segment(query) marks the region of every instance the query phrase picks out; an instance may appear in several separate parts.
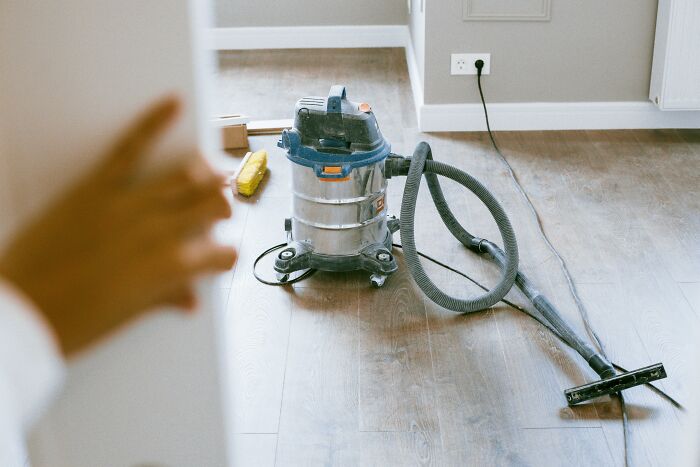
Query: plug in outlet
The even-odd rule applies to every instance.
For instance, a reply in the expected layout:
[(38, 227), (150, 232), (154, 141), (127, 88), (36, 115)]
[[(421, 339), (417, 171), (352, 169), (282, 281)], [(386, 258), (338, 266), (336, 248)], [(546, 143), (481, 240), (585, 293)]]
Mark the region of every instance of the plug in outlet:
[(484, 61), (484, 66), (482, 71), (482, 75), (486, 75), (490, 74), (490, 53), (472, 53), (468, 54), (451, 54), (451, 75), (477, 75), (477, 70), (474, 64), (476, 61), (480, 59)]

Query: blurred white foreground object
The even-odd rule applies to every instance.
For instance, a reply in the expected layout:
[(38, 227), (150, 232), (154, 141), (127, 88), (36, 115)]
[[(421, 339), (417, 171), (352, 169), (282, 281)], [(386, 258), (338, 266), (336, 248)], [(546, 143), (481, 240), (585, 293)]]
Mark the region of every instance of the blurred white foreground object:
[[(204, 51), (202, 36), (208, 23), (208, 2), (197, 0), (67, 0), (59, 2), (24, 1), (0, 2), (0, 217), (0, 242), (4, 241), (15, 226), (88, 168), (122, 128), (147, 105), (167, 93), (175, 92), (185, 101), (182, 118), (158, 150), (160, 156), (149, 170), (156, 170), (167, 162), (165, 155), (215, 151), (219, 143), (210, 124), (206, 95), (213, 62)], [(227, 466), (222, 374), (218, 349), (218, 287), (211, 281), (201, 285), (202, 310), (195, 318), (176, 313), (162, 313), (142, 320), (69, 365), (67, 385), (59, 398), (38, 425), (30, 441), (32, 464), (58, 467), (155, 465), (180, 466)]]

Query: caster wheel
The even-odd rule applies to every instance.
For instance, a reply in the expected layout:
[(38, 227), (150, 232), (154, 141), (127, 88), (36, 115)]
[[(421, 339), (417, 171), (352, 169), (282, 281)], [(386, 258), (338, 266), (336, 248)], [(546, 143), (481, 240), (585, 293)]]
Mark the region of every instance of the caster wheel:
[(286, 283), (289, 279), (289, 274), (283, 273), (276, 273), (276, 279), (281, 283)]
[(378, 274), (372, 274), (370, 277), (370, 283), (373, 287), (378, 288), (382, 287), (384, 284), (386, 280), (387, 276)]

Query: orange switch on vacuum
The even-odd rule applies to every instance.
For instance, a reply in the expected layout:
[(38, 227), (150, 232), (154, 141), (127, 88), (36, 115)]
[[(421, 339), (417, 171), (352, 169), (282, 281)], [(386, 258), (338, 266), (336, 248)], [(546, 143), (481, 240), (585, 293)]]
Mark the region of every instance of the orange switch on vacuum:
[(367, 103), (361, 103), (358, 108), (362, 112), (369, 113), (371, 110), (371, 108), (369, 104)]
[(325, 174), (341, 174), (342, 172), (342, 167), (338, 166), (325, 166), (323, 172)]

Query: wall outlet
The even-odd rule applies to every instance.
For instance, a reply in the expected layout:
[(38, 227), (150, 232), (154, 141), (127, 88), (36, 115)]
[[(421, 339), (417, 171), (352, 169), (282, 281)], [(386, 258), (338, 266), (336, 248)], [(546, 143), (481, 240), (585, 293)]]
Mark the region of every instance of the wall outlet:
[(486, 75), (490, 74), (490, 53), (465, 53), (461, 54), (451, 54), (451, 75), (477, 75), (477, 69), (474, 64), (479, 59), (484, 60), (484, 66), (482, 70), (482, 75)]

